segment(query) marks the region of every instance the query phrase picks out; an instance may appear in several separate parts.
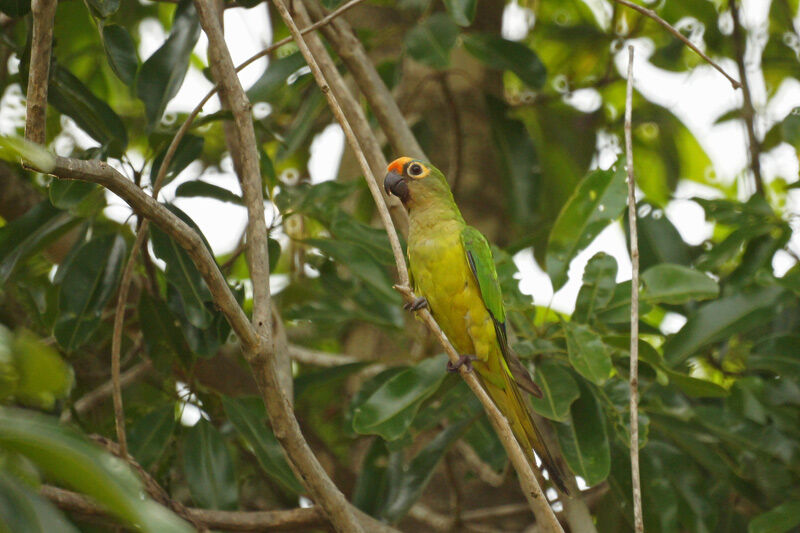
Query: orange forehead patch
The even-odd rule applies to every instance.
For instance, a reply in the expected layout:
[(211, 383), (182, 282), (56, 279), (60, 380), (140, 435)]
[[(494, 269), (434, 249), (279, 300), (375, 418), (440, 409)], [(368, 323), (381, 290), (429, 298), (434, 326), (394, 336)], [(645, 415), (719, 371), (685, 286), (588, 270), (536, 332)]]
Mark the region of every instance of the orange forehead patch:
[(405, 165), (413, 159), (410, 157), (400, 157), (395, 160), (388, 165), (387, 170), (389, 172), (394, 172), (398, 174), (402, 175)]

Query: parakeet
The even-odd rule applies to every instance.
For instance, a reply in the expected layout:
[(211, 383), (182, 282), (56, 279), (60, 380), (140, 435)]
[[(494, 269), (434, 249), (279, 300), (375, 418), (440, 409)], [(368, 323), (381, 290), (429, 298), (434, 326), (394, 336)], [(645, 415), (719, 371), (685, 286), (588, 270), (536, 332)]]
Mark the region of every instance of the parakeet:
[(448, 364), (448, 370), (455, 371), (462, 365), (475, 369), (483, 386), (507, 420), (533, 468), (536, 464), (532, 450), (536, 451), (554, 482), (562, 492), (569, 493), (564, 483), (565, 474), (546, 448), (540, 433), (533, 423), (520, 387), (539, 397), (541, 392), (508, 345), (502, 296), (490, 247), (485, 237), (476, 229), (466, 224), (456, 204), (444, 174), (429, 163), (408, 157), (401, 157), (389, 164), (384, 181), (385, 192), (399, 197), (409, 214), (409, 228), (407, 251), (415, 292), (421, 298), (406, 307), (416, 311), (426, 305), (461, 356), (458, 365)]

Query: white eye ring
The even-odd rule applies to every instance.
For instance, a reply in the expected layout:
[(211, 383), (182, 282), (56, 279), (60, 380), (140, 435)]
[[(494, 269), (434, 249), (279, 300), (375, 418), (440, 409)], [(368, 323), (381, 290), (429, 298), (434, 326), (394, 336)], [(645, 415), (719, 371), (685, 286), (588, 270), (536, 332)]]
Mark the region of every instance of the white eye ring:
[(418, 163), (414, 163), (409, 166), (408, 171), (409, 175), (413, 177), (414, 176), (418, 176), (422, 174), (423, 172), (423, 167)]

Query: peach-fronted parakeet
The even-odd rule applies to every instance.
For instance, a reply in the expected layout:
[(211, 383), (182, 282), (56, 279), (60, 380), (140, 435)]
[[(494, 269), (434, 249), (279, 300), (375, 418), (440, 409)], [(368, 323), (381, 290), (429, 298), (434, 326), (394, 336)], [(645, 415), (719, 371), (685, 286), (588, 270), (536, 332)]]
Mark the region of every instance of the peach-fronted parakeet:
[(384, 182), (385, 191), (400, 198), (409, 213), (408, 258), (415, 291), (421, 297), (408, 308), (417, 309), (426, 304), (462, 358), (457, 365), (447, 364), (451, 372), (463, 365), (476, 370), (482, 384), (499, 409), (507, 418), (514, 434), (531, 463), (535, 467), (532, 449), (539, 455), (556, 485), (565, 493), (564, 474), (545, 446), (540, 434), (533, 423), (520, 387), (540, 397), (541, 393), (508, 345), (502, 296), (490, 247), (485, 237), (476, 229), (466, 224), (456, 204), (444, 175), (429, 163), (408, 157), (401, 157), (389, 164)]

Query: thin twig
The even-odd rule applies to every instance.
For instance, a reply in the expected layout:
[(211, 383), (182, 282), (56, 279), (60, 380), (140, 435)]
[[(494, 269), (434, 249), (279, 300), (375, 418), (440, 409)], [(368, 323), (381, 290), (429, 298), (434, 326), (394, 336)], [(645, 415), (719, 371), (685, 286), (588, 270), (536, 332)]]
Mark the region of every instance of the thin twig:
[[(303, 54), (321, 90), (326, 97), (334, 115), (340, 124), (364, 174), (383, 223), (387, 231), (397, 266), (400, 283), (396, 288), (411, 302), (414, 296), (409, 286), (408, 272), (398, 238), (381, 191), (348, 121), (331, 90), (329, 85), (314, 56), (309, 49), (283, 0), (275, 0), (275, 5)], [(476, 376), (462, 367), (461, 373), (465, 380), (484, 406), (494, 427), (505, 447), (518, 473), (523, 490), (543, 531), (563, 531), (534, 476), (531, 468), (512, 433), (508, 422), (489, 397), (478, 381)], [(420, 315), (445, 348), (451, 361), (455, 362), (459, 360), (459, 356), (429, 312), (423, 309)]]
[(326, 367), (334, 367), (359, 362), (361, 361), (354, 356), (326, 352), (310, 349), (299, 345), (289, 344), (288, 348), (290, 357), (299, 363), (315, 366)]
[(670, 24), (659, 16), (652, 10), (636, 4), (627, 0), (613, 0), (616, 2), (632, 9), (655, 21), (670, 32), (673, 35), (680, 40), (729, 80), (734, 89), (738, 89), (742, 86), (740, 82), (731, 77), (725, 70), (708, 56), (675, 28)]
[(761, 144), (756, 136), (754, 120), (756, 115), (748, 80), (744, 56), (746, 52), (746, 37), (741, 23), (738, 2), (734, 0), (730, 0), (730, 8), (733, 21), (733, 39), (736, 62), (740, 77), (743, 91), (743, 101), (742, 116), (745, 123), (748, 140), (749, 158), (750, 166), (752, 170), (757, 194), (764, 195), (764, 187), (760, 164), (760, 158)]
[(31, 5), (33, 25), (27, 91), (25, 136), (29, 141), (40, 144), (44, 144), (46, 137), (46, 118), (47, 98), (53, 36), (53, 29), (55, 13), (57, 4), (56, 0), (32, 0)]
[(639, 462), (638, 413), (639, 392), (638, 387), (638, 349), (639, 327), (639, 257), (635, 192), (635, 185), (632, 140), (632, 103), (634, 46), (628, 46), (629, 58), (627, 74), (626, 106), (624, 127), (627, 163), (628, 189), (628, 208), (630, 232), (630, 245), (632, 268), (631, 309), (630, 377), (630, 459), (631, 465), (635, 531), (639, 533), (644, 532), (642, 508)]
[[(84, 413), (90, 410), (109, 396), (113, 394), (113, 382), (110, 380), (100, 385), (77, 400), (73, 405), (72, 409), (79, 414)], [(135, 382), (141, 377), (147, 374), (152, 368), (152, 363), (148, 358), (130, 368), (121, 374), (119, 380), (120, 387), (125, 387)], [(64, 410), (61, 416), (60, 422), (65, 422), (70, 420), (72, 416), (72, 410)]]

